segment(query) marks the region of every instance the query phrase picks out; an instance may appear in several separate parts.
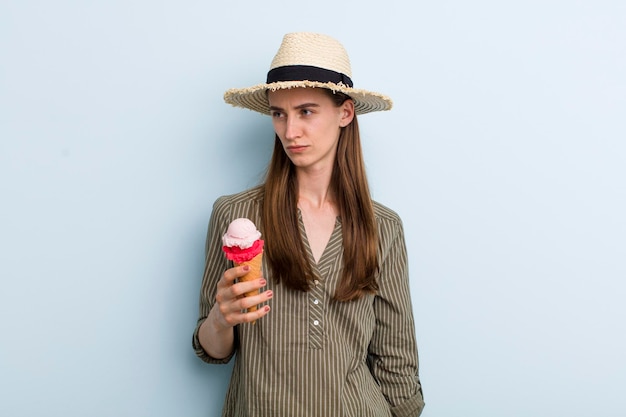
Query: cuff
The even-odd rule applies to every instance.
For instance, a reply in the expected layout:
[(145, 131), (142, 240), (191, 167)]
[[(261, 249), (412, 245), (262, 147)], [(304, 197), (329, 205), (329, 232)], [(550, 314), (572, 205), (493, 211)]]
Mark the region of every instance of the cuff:
[(226, 364), (231, 360), (235, 353), (235, 348), (228, 357), (218, 359), (208, 355), (201, 345), (199, 339), (198, 335), (200, 327), (207, 317), (202, 317), (204, 318), (199, 319), (193, 334), (192, 345), (197, 356), (202, 360), (207, 363), (212, 364)]
[(421, 415), (423, 409), (425, 404), (420, 392), (416, 396), (411, 398), (396, 406), (391, 408), (391, 412), (394, 417), (417, 417)]

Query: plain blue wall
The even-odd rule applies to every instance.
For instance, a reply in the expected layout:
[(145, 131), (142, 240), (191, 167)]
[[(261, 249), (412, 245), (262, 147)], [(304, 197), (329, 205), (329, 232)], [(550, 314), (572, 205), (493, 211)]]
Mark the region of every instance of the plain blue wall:
[(206, 227), (214, 198), (257, 184), (270, 152), (272, 133), (268, 118), (223, 104), (223, 90), (260, 83), (284, 33), (299, 30), (323, 31), (340, 39), (350, 52), (356, 86), (386, 93), (396, 101), (394, 111), (361, 117), (366, 156), (374, 197), (398, 211), (405, 221), (427, 416), (623, 416), (623, 389), (626, 385), (626, 338), (623, 333), (626, 291), (626, 8), (624, 1), (449, 1), (427, 2), (387, 1), (368, 6), (363, 2), (321, 0), (313, 3), (113, 0), (104, 2), (11, 0), (0, 3), (0, 416), (218, 416), (231, 367), (207, 366), (195, 358), (190, 343), (196, 316)]

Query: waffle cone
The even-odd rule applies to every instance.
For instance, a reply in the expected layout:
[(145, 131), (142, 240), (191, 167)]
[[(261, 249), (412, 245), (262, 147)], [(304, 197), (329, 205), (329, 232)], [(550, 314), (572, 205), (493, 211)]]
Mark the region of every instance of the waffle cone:
[[(247, 262), (235, 263), (236, 266), (249, 266), (249, 272), (245, 275), (239, 278), (239, 281), (242, 282), (250, 281), (258, 278), (262, 276), (262, 265), (263, 251)], [(255, 290), (245, 293), (245, 297), (251, 296), (258, 295), (260, 290)], [(259, 306), (253, 306), (247, 309), (248, 312), (252, 312), (257, 310)]]

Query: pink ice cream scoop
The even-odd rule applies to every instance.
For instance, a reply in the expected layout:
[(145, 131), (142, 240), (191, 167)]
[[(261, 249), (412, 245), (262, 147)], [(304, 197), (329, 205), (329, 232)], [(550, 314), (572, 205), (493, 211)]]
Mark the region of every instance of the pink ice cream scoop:
[(260, 239), (261, 235), (253, 222), (246, 218), (238, 218), (231, 222), (226, 233), (222, 236), (223, 245), (223, 249), (228, 259), (237, 263), (248, 262), (263, 251), (264, 241)]

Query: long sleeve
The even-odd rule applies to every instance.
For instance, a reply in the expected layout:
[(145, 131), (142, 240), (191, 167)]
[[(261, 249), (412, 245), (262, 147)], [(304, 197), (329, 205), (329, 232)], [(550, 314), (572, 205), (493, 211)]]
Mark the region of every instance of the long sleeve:
[[(383, 230), (381, 234), (382, 247), (387, 249), (386, 253), (382, 253), (379, 280), (380, 290), (374, 301), (374, 310), (377, 323), (369, 349), (369, 363), (372, 374), (380, 385), (383, 394), (390, 404), (393, 417), (416, 417), (420, 415), (424, 405), (422, 390), (418, 374), (418, 356), (409, 285), (407, 253), (402, 225), (399, 220), (392, 223), (391, 230)], [(389, 241), (388, 246), (385, 241)]]
[(217, 283), (220, 278), (222, 273), (229, 267), (228, 263), (221, 250), (221, 236), (227, 228), (229, 222), (228, 207), (224, 203), (224, 198), (219, 198), (214, 204), (208, 227), (205, 250), (205, 265), (200, 293), (199, 308), (199, 317), (193, 335), (193, 347), (197, 356), (207, 363), (220, 364), (229, 362), (235, 352), (223, 359), (216, 359), (209, 356), (204, 350), (200, 344), (198, 337), (199, 328), (208, 315), (215, 302), (215, 297), (217, 289)]

